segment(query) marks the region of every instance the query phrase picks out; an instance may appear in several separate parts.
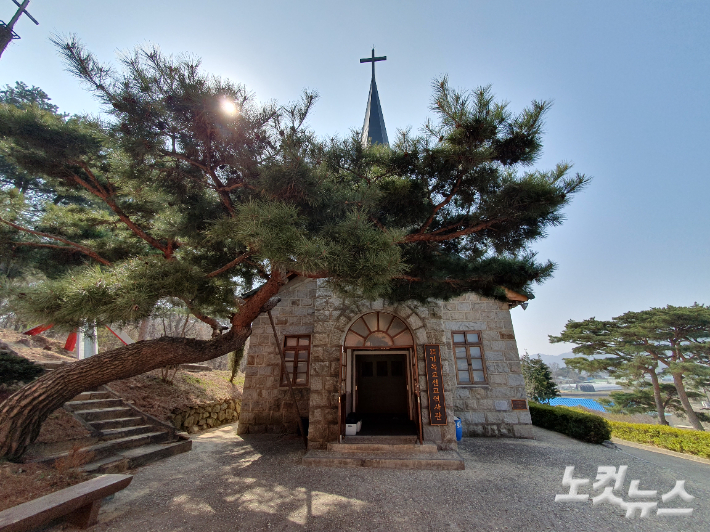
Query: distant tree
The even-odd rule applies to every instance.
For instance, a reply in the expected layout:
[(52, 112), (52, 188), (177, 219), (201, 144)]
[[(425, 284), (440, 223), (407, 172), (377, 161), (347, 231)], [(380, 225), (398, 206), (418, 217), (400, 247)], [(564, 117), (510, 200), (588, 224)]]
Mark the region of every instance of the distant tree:
[[(54, 205), (64, 205), (82, 203), (83, 199), (75, 192), (58, 182), (53, 183), (42, 176), (40, 172), (26, 170), (11, 160), (4, 151), (0, 149), (0, 213), (17, 210), (23, 204), (23, 219), (38, 220)], [(58, 262), (56, 254), (48, 253), (47, 243), (42, 246), (33, 245), (25, 238), (20, 238), (16, 230), (6, 224), (0, 223), (0, 320), (6, 316), (4, 303), (12, 291), (8, 288), (18, 288), (45, 279), (35, 266), (42, 263), (44, 271), (50, 271), (54, 274), (63, 273), (72, 261), (68, 261), (66, 255)], [(35, 86), (29, 87), (23, 82), (17, 81), (14, 86), (6, 85), (0, 92), (0, 103), (22, 110), (36, 110), (60, 117), (68, 116), (58, 112), (58, 108), (43, 90)], [(10, 321), (18, 322), (15, 316), (11, 316)], [(74, 265), (81, 264), (81, 261), (74, 261)]]
[[(664, 405), (658, 375), (661, 364), (667, 367), (664, 371), (672, 375), (675, 388), (688, 420), (696, 430), (704, 430), (700, 420), (690, 404), (685, 384), (686, 379), (700, 378), (710, 373), (710, 308), (696, 303), (689, 307), (670, 306), (638, 312), (628, 312), (609, 321), (602, 321), (592, 318), (579, 322), (569, 321), (559, 336), (550, 336), (550, 342), (569, 342), (577, 345), (572, 352), (584, 355), (588, 359), (567, 359), (567, 363), (578, 368), (603, 369), (613, 374), (621, 372), (645, 374), (650, 379), (660, 423), (667, 424), (664, 417)], [(607, 358), (589, 359), (595, 355), (612, 355)]]
[[(624, 414), (636, 414), (657, 413), (653, 390), (650, 382), (644, 380), (634, 383), (624, 382), (624, 391), (611, 391), (609, 398), (602, 398), (597, 400), (610, 412)], [(665, 411), (670, 412), (682, 418), (687, 417), (685, 410), (678, 396), (677, 390), (673, 384), (660, 382), (660, 389)], [(699, 399), (705, 396), (696, 390), (687, 389), (687, 394), (690, 399)], [(706, 422), (710, 421), (710, 416), (702, 411), (696, 413), (700, 420)]]
[(541, 403), (549, 403), (550, 399), (557, 397), (560, 395), (551, 373), (550, 368), (539, 358), (532, 358), (526, 353), (521, 359), (522, 370), (525, 380), (526, 393), (529, 400), (535, 401)]
[[(26, 172), (13, 163), (4, 155), (0, 151), (0, 187), (4, 188), (13, 187), (23, 194), (27, 193), (38, 194), (54, 191), (39, 176)], [(33, 106), (41, 110), (53, 113), (58, 113), (58, 107), (50, 102), (49, 96), (41, 89), (37, 87), (28, 87), (25, 83), (18, 81), (13, 88), (7, 84), (0, 92), (0, 103), (8, 104), (21, 109)]]

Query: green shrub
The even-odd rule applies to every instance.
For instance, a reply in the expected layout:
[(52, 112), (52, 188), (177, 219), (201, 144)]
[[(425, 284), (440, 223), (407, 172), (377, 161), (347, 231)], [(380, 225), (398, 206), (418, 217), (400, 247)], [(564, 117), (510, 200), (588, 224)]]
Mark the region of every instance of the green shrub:
[(561, 407), (548, 406), (530, 402), (529, 407), (533, 425), (559, 432), (582, 441), (599, 444), (611, 438), (611, 427), (606, 420), (598, 416), (584, 413)]
[(710, 458), (710, 433), (700, 431), (676, 428), (660, 425), (641, 424), (611, 421), (612, 433), (614, 437), (625, 440), (652, 445), (679, 452)]
[(44, 372), (43, 368), (24, 358), (15, 355), (6, 351), (0, 351), (0, 384), (7, 384), (16, 381), (29, 382), (33, 380), (38, 376)]

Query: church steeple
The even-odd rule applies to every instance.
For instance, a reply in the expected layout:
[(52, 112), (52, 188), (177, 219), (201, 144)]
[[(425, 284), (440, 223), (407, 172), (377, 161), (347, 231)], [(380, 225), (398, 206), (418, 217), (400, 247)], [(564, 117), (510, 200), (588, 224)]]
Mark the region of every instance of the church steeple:
[(363, 146), (366, 146), (377, 143), (389, 146), (388, 139), (378, 92), (375, 77), (375, 62), (387, 60), (387, 56), (375, 57), (375, 52), (373, 47), (371, 58), (367, 58), (359, 59), (361, 63), (372, 62), (372, 78), (361, 139)]

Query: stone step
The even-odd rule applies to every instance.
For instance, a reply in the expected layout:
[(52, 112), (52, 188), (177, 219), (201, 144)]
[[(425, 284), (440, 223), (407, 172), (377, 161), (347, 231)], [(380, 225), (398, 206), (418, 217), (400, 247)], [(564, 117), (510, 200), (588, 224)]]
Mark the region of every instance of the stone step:
[(79, 470), (91, 474), (101, 474), (122, 473), (129, 469), (129, 460), (121, 455), (111, 455), (105, 458), (91, 462), (80, 467)]
[(101, 432), (107, 430), (119, 428), (124, 428), (141, 425), (146, 421), (141, 417), (125, 417), (113, 419), (92, 421), (88, 424)]
[(110, 399), (114, 397), (108, 392), (102, 391), (86, 391), (88, 392), (83, 392), (71, 400), (74, 401), (81, 401), (97, 399)]
[(101, 458), (122, 450), (129, 449), (150, 444), (167, 442), (171, 436), (169, 432), (161, 432), (155, 431), (141, 434), (123, 437), (93, 445), (85, 449), (88, 451), (102, 455), (95, 458)]
[(303, 465), (314, 467), (359, 467), (397, 469), (442, 470), (465, 470), (464, 459), (455, 451), (440, 451), (436, 453), (416, 455), (404, 453), (343, 453), (331, 451), (312, 450), (307, 452), (302, 461)]
[[(170, 432), (151, 432), (107, 441), (81, 448), (80, 452), (84, 454), (91, 454), (91, 461), (99, 461), (126, 450), (146, 445), (160, 443), (165, 443), (169, 441), (171, 437)], [(38, 460), (37, 462), (52, 464), (61, 458), (65, 458), (71, 453), (66, 452)]]
[(99, 460), (123, 450), (138, 447), (144, 445), (156, 443), (162, 443), (169, 440), (170, 434), (166, 432), (152, 432), (142, 434), (124, 437), (96, 444), (82, 449), (83, 451), (93, 453), (95, 459)]
[(130, 468), (139, 467), (148, 463), (182, 453), (190, 451), (192, 447), (192, 440), (186, 439), (166, 444), (157, 444), (147, 445), (121, 452), (120, 455), (128, 459)]
[(414, 435), (384, 436), (366, 436), (356, 435), (354, 436), (348, 436), (344, 437), (343, 442), (347, 444), (371, 444), (394, 445), (399, 445), (418, 444), (418, 437)]
[(78, 468), (84, 472), (97, 474), (120, 473), (124, 471), (145, 465), (155, 461), (177, 455), (191, 450), (192, 446), (192, 441), (188, 439), (175, 442), (152, 444), (146, 445), (132, 449), (123, 450), (102, 459), (91, 462)]
[(201, 371), (212, 371), (212, 367), (204, 364), (200, 364), (194, 363), (196, 364), (181, 364), (180, 369), (188, 371), (200, 372)]
[(65, 403), (65, 407), (72, 411), (84, 411), (124, 406), (124, 402), (120, 399), (114, 398), (94, 398), (86, 400), (73, 400)]
[(155, 431), (156, 427), (151, 425), (136, 425), (138, 426), (123, 427), (108, 429), (100, 431), (102, 440), (112, 440), (151, 432)]
[(432, 454), (438, 452), (436, 444), (430, 443), (425, 443), (421, 446), (419, 443), (387, 444), (363, 443), (351, 443), (347, 441), (344, 443), (328, 443), (327, 447), (328, 451), (332, 451), (342, 453), (405, 453), (414, 454), (427, 453)]
[(88, 422), (121, 418), (126, 417), (134, 411), (128, 407), (110, 407), (112, 408), (107, 408), (87, 410), (78, 410), (74, 411), (75, 414), (81, 417)]

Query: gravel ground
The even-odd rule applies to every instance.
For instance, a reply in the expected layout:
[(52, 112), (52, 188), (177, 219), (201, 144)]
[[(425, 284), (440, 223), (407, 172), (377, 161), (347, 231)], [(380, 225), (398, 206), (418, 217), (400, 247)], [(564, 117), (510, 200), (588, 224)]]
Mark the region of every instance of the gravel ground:
[[(458, 446), (466, 462), (466, 471), (422, 471), (371, 469), (306, 468), (299, 463), (304, 452), (301, 441), (292, 437), (254, 436), (243, 439), (235, 435), (235, 425), (227, 425), (195, 437), (193, 451), (138, 469), (130, 486), (103, 505), (95, 531), (122, 531), (347, 530), (403, 530), (616, 531), (710, 531), (710, 465), (623, 446), (616, 449), (582, 443), (550, 431), (535, 428), (536, 440), (468, 438)], [(623, 509), (606, 503), (595, 506), (590, 501), (575, 503), (554, 502), (555, 494), (569, 492), (561, 483), (565, 466), (575, 465), (575, 476), (594, 479), (599, 465), (628, 466), (623, 498), (631, 480), (639, 479), (641, 490), (658, 490), (658, 497), (674, 488), (675, 480), (686, 480), (686, 491), (696, 497), (693, 501), (660, 503), (660, 507), (693, 507), (692, 516), (625, 518)]]

